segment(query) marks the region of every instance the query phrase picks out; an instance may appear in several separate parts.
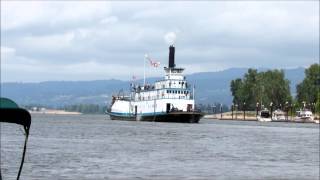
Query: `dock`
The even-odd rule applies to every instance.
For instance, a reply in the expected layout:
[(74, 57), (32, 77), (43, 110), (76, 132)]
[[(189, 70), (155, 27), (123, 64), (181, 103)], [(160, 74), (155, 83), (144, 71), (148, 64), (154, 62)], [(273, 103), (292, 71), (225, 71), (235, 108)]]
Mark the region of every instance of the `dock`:
[[(221, 120), (225, 120), (242, 121), (258, 121), (255, 113), (251, 112), (246, 113), (245, 118), (243, 112), (234, 113), (233, 116), (231, 112), (225, 112), (223, 113), (211, 114), (207, 114), (203, 117), (207, 119)], [(288, 116), (288, 120), (278, 121), (270, 121), (273, 122), (280, 122), (299, 123), (318, 123), (319, 121), (319, 117), (317, 116), (316, 115), (314, 121), (306, 120), (301, 119), (301, 118), (290, 116)]]

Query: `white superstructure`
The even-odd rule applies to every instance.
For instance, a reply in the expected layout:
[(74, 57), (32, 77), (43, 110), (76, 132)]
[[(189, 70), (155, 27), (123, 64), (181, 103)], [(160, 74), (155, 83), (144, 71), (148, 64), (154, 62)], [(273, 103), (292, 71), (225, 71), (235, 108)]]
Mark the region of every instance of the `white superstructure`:
[(164, 67), (165, 75), (163, 80), (158, 81), (153, 84), (148, 84), (142, 85), (132, 84), (129, 95), (125, 96), (114, 96), (112, 102), (111, 108), (109, 111), (110, 116), (114, 118), (129, 118), (139, 120), (147, 117), (150, 121), (150, 118), (157, 118), (161, 116), (163, 118), (167, 118), (160, 115), (176, 114), (179, 112), (187, 112), (185, 113), (179, 113), (185, 116), (191, 112), (194, 112), (195, 103), (194, 98), (194, 90), (191, 85), (187, 82), (186, 78), (183, 74), (183, 68), (176, 68), (174, 62), (174, 47), (170, 45), (169, 52), (169, 67)]

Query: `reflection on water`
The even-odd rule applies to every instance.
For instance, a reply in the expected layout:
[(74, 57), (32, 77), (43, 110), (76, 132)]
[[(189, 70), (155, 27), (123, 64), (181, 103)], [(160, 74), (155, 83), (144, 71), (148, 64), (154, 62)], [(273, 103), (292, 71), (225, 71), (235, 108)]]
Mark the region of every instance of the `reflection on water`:
[[(22, 179), (136, 179), (262, 179), (319, 179), (319, 125), (310, 124), (277, 123), (222, 121), (202, 119), (199, 124), (160, 123), (148, 122), (112, 121), (101, 115), (33, 115), (33, 119), (25, 164), (22, 174)], [(1, 123), (1, 166), (4, 179), (15, 179), (19, 166), (24, 137), (17, 125)]]

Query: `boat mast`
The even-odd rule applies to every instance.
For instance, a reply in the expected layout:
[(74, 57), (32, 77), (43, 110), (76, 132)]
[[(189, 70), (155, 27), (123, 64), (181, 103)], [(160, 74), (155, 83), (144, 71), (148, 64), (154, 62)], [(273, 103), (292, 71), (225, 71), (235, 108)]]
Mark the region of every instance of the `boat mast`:
[(143, 85), (145, 88), (145, 62), (148, 55), (146, 53), (143, 61), (144, 63), (144, 81)]
[(195, 85), (193, 85), (193, 100), (195, 100)]

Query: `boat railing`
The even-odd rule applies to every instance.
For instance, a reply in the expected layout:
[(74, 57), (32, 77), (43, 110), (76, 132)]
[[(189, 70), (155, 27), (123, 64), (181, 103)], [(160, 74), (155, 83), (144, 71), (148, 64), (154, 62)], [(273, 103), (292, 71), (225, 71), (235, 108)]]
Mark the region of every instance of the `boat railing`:
[(110, 104), (113, 104), (115, 100), (123, 100), (128, 101), (133, 100), (132, 97), (128, 96), (113, 96), (112, 103)]
[(193, 100), (193, 97), (189, 96), (172, 97), (163, 96), (162, 98), (162, 96), (156, 97), (158, 96), (152, 97), (154, 96), (150, 97), (152, 96), (148, 97), (145, 98), (143, 97), (134, 98), (136, 99), (132, 99), (130, 100), (141, 101), (147, 101), (154, 100), (169, 99), (174, 99), (189, 100)]

